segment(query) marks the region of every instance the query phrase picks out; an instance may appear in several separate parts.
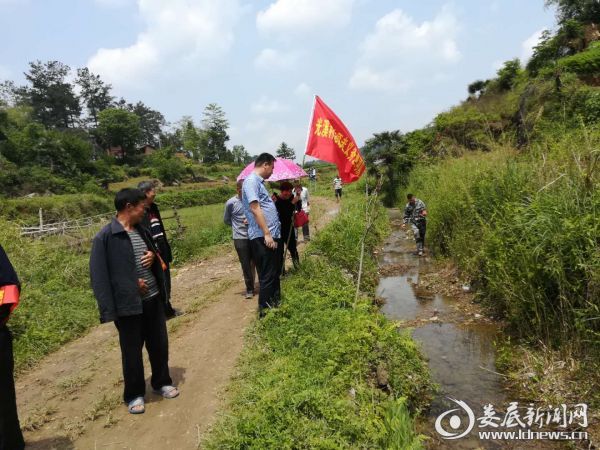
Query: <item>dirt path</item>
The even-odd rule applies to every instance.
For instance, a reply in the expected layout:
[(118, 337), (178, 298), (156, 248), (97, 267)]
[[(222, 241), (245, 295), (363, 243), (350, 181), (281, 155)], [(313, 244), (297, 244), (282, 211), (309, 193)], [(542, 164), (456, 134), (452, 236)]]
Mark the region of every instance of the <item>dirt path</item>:
[[(177, 271), (173, 283), (173, 304), (185, 311), (185, 315), (169, 321), (171, 376), (181, 390), (181, 396), (173, 400), (165, 400), (153, 394), (148, 385), (146, 414), (136, 416), (128, 414), (121, 400), (122, 390), (121, 364), (116, 329), (112, 323), (96, 327), (85, 336), (69, 344), (43, 360), (38, 367), (17, 379), (17, 395), (20, 418), (28, 449), (160, 449), (197, 449), (202, 434), (209, 427), (222, 403), (221, 393), (226, 387), (243, 346), (245, 332), (256, 316), (257, 299), (244, 300), (242, 296), (245, 290), (237, 257), (229, 244), (219, 255), (202, 262), (185, 266)], [(314, 209), (321, 212), (311, 230), (312, 235), (337, 213), (337, 205), (329, 199), (313, 198)]]

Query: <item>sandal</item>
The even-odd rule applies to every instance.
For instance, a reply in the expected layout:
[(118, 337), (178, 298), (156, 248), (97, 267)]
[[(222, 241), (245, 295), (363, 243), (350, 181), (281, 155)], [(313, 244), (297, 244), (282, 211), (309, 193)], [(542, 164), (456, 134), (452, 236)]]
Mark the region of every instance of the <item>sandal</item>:
[(178, 390), (175, 386), (170, 385), (166, 385), (157, 390), (154, 390), (154, 393), (160, 395), (164, 398), (168, 399), (172, 399), (178, 396), (179, 395), (179, 391)]
[(145, 405), (144, 398), (142, 397), (137, 397), (128, 403), (128, 412), (131, 414), (141, 414), (145, 412)]

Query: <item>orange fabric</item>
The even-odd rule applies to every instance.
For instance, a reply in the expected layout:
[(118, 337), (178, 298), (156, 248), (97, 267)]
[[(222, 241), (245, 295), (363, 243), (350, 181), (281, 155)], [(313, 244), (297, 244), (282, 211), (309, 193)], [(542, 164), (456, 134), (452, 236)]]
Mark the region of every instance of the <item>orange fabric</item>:
[(16, 308), (19, 302), (20, 294), (19, 289), (17, 285), (6, 285), (0, 287), (0, 305), (7, 304), (11, 304), (10, 308), (11, 312)]

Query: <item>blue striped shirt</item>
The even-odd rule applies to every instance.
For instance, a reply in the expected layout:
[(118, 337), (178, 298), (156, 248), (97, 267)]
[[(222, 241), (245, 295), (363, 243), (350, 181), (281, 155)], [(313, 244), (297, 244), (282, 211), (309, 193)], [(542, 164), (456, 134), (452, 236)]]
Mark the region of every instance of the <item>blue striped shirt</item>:
[(242, 191), (242, 202), (245, 214), (248, 221), (248, 238), (252, 239), (264, 237), (264, 233), (258, 225), (250, 208), (250, 203), (257, 200), (265, 218), (267, 226), (273, 238), (277, 239), (281, 237), (281, 227), (276, 207), (264, 185), (264, 179), (254, 172), (246, 178), (243, 184)]

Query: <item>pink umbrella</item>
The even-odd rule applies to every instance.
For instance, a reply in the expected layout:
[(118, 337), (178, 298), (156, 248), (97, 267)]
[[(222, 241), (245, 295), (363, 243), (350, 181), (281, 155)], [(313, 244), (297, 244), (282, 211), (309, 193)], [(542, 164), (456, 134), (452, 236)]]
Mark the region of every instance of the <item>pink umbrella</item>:
[[(308, 176), (306, 172), (292, 160), (276, 158), (273, 174), (266, 180), (272, 182), (277, 181), (294, 179)], [(249, 176), (254, 169), (254, 162), (252, 162), (247, 166), (245, 167), (237, 178), (237, 181), (242, 180)]]

